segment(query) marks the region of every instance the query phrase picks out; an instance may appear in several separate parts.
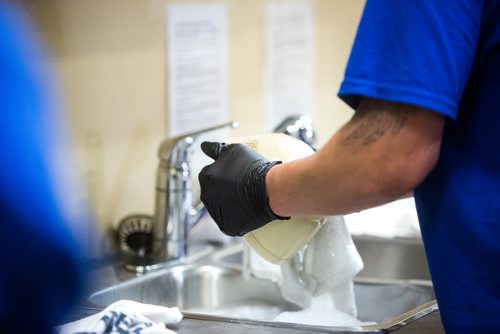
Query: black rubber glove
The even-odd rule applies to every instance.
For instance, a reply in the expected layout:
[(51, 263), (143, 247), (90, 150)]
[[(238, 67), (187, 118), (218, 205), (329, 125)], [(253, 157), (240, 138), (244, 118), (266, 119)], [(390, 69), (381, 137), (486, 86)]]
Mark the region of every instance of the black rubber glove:
[(269, 205), (265, 184), (266, 174), (272, 167), (282, 162), (276, 161), (271, 162), (248, 147), (241, 144), (230, 144), (211, 142), (202, 142), (201, 147), (203, 152), (215, 160), (212, 164), (205, 166), (199, 174), (199, 180), (201, 187), (201, 200), (222, 232), (231, 236), (241, 236), (274, 220), (281, 219), (289, 219), (289, 217), (280, 217), (273, 213)]

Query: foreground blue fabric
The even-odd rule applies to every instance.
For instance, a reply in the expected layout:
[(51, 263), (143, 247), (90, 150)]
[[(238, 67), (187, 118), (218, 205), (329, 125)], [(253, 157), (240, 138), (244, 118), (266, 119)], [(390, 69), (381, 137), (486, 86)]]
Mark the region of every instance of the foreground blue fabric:
[(50, 180), (48, 162), (49, 141), (48, 131), (53, 115), (49, 105), (41, 73), (36, 70), (38, 65), (44, 62), (41, 51), (24, 18), (12, 8), (0, 4), (0, 252), (1, 256), (0, 273), (0, 332), (5, 333), (52, 333), (52, 327), (64, 318), (74, 304), (81, 287), (81, 280), (78, 250), (56, 200), (54, 188)]
[(500, 1), (430, 0), (411, 1), (399, 0), (368, 0), (362, 19), (339, 95), (342, 99), (355, 108), (363, 96), (410, 104), (430, 109), (447, 117), (440, 157), (436, 168), (415, 191), (418, 214), (432, 277), (445, 329), (451, 333), (489, 333), (498, 331), (497, 317), (500, 310)]

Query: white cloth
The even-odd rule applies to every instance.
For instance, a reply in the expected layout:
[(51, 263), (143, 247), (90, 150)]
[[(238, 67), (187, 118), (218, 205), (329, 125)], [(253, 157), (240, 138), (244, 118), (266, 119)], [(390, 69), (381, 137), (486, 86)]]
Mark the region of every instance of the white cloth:
[[(246, 271), (260, 278), (272, 279), (278, 283), (285, 299), (300, 306), (304, 310), (297, 312), (286, 312), (278, 316), (275, 320), (308, 324), (312, 322), (319, 324), (338, 325), (348, 325), (359, 324), (356, 321), (357, 311), (354, 292), (353, 277), (363, 269), (363, 262), (353, 242), (350, 234), (341, 216), (328, 217), (327, 222), (323, 224), (320, 230), (306, 247), (290, 261), (278, 266), (265, 261), (247, 247), (245, 255), (246, 261)], [(322, 321), (310, 320), (314, 315), (320, 317), (325, 316), (329, 314), (329, 318)], [(347, 323), (332, 323), (332, 321), (343, 321)]]
[(56, 328), (56, 333), (61, 334), (72, 334), (76, 333), (97, 334), (109, 333), (110, 334), (126, 333), (143, 334), (171, 334), (175, 332), (167, 328), (165, 324), (176, 324), (180, 322), (183, 316), (177, 307), (170, 308), (161, 306), (140, 303), (128, 300), (121, 300), (112, 304), (99, 313), (90, 316), (76, 321), (65, 324)]

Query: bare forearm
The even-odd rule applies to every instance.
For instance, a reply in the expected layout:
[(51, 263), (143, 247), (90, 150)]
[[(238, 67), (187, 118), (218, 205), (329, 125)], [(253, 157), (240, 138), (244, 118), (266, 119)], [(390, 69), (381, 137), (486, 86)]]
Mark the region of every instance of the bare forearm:
[(444, 122), (443, 117), (429, 111), (413, 107), (373, 100), (365, 100), (358, 109), (354, 117), (339, 131), (316, 154), (304, 159), (276, 166), (269, 171), (266, 180), (266, 185), (271, 207), (276, 214), (284, 216), (303, 215), (333, 215), (350, 213), (391, 201), (406, 195), (424, 178), (433, 167), (438, 157), (442, 130)]

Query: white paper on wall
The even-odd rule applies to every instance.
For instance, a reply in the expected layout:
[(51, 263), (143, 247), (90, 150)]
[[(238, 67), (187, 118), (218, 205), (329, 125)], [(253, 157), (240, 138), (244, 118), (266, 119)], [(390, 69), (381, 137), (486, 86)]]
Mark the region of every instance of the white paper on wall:
[(265, 12), (265, 71), (266, 123), (268, 130), (273, 130), (286, 116), (295, 115), (306, 115), (312, 117), (314, 108), (315, 45), (315, 30), (313, 1), (309, 0), (296, 0), (294, 1), (270, 1), (266, 3)]
[(209, 4), (177, 4), (167, 6), (168, 84), (168, 124), (169, 136), (172, 137), (220, 124), (228, 120), (228, 43), (227, 14), (226, 5), (219, 3), (211, 3)]

